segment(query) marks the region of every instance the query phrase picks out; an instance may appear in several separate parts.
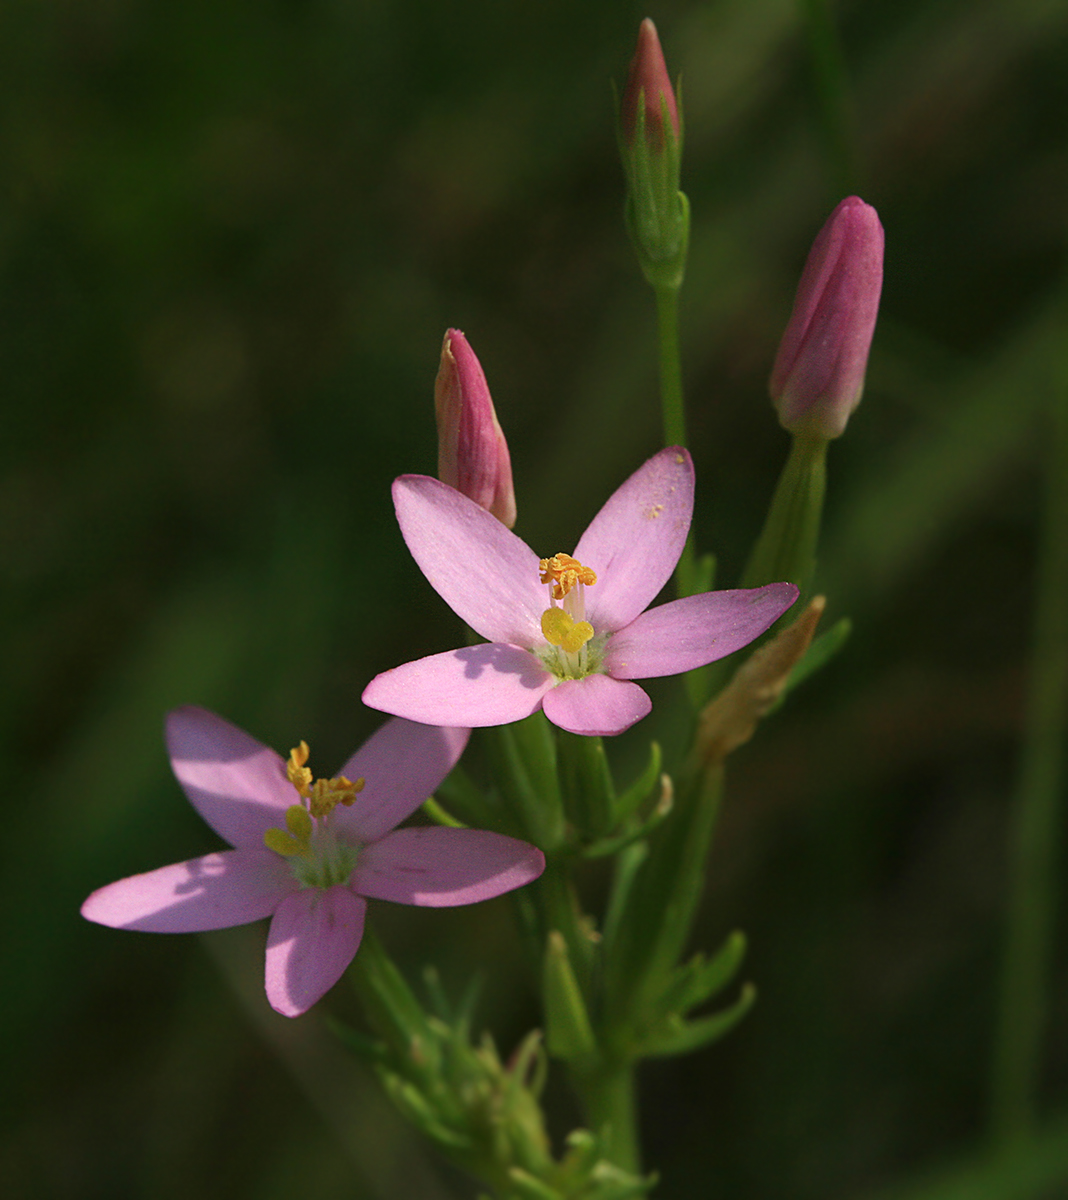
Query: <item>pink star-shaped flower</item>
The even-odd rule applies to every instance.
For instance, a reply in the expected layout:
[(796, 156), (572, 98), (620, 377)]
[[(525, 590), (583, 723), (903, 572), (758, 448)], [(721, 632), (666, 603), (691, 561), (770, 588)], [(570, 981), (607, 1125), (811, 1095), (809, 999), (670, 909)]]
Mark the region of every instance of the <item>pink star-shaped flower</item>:
[(85, 918), (111, 927), (158, 932), (193, 932), (241, 925), (270, 915), (265, 980), (268, 1000), (278, 1012), (291, 1017), (304, 1013), (339, 979), (360, 946), (368, 897), (430, 907), (462, 905), (488, 899), (533, 881), (545, 869), (542, 853), (529, 844), (487, 831), (436, 827), (394, 828), (413, 813), (455, 765), (469, 738), (468, 728), (441, 728), (398, 720), (387, 721), (346, 763), (337, 779), (295, 784), (304, 762), (295, 750), (288, 765), (276, 752), (217, 715), (197, 707), (183, 707), (167, 715), (166, 738), (174, 773), (192, 804), (209, 825), (234, 848), (124, 879), (94, 891), (80, 909)]
[(468, 498), (433, 478), (411, 475), (395, 480), (393, 494), (401, 532), (415, 560), (435, 590), (486, 643), (423, 658), (382, 673), (369, 684), (362, 697), (368, 706), (421, 722), (489, 726), (520, 720), (540, 708), (560, 728), (584, 735), (616, 735), (647, 715), (652, 701), (634, 680), (686, 672), (736, 651), (763, 633), (797, 599), (798, 588), (788, 583), (694, 595), (645, 611), (670, 577), (681, 554), (692, 517), (695, 472), (688, 452), (671, 446), (651, 458), (613, 494), (584, 533), (574, 553), (541, 561), (525, 543)]

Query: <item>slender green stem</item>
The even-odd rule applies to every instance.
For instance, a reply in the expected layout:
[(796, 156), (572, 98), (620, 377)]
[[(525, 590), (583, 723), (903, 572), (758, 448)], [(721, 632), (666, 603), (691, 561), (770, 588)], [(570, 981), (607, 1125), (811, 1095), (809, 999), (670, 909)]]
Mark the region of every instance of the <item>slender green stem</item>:
[(655, 287), (657, 310), (661, 401), (662, 407), (665, 445), (686, 445), (685, 412), (682, 385), (681, 359), (678, 318), (678, 289), (670, 286)]
[(795, 435), (792, 440), (789, 456), (779, 479), (762, 532), (752, 552), (742, 580), (742, 587), (753, 587), (785, 579), (798, 585), (803, 597), (807, 594), (814, 574), (826, 481), (826, 440)]
[(550, 855), (543, 875), (530, 888), (540, 908), (545, 936), (554, 929), (563, 936), (570, 954), (572, 967), (587, 1003), (591, 1000), (593, 965), (593, 946), (588, 929), (584, 924), (568, 861)]
[[(684, 398), (683, 394), (678, 312), (678, 288), (667, 285), (654, 287), (657, 309), (660, 385), (664, 439), (666, 445), (685, 446), (687, 442)], [(675, 570), (679, 596), (692, 595), (696, 565), (696, 555), (692, 529)]]
[(1062, 383), (1054, 403), (1052, 436), (1048, 445), (1045, 511), (1039, 557), (1034, 637), (1024, 739), (1012, 819), (1008, 900), (999, 1020), (994, 1050), (991, 1096), (992, 1136), (1005, 1145), (1034, 1134), (1050, 980), (1056, 898), (1056, 853), (1059, 842), (1068, 702), (1068, 411), (1068, 388)]
[(607, 1131), (604, 1147), (606, 1156), (609, 1160), (626, 1171), (636, 1174), (640, 1173), (641, 1165), (635, 1080), (635, 1071), (632, 1063), (607, 1067), (595, 1074), (575, 1076), (575, 1086), (582, 1100), (591, 1129), (599, 1135)]

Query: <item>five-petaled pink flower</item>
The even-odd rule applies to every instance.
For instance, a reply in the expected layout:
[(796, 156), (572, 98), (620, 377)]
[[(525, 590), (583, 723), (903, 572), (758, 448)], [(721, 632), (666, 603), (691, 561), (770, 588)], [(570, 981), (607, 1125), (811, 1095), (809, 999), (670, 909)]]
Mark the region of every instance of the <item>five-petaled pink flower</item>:
[(266, 994), (273, 1008), (290, 1018), (306, 1011), (339, 979), (358, 949), (363, 931), (367, 897), (430, 907), (462, 905), (494, 897), (530, 882), (545, 869), (541, 852), (529, 844), (487, 831), (437, 827), (394, 828), (412, 814), (454, 766), (468, 741), (469, 731), (389, 720), (348, 760), (335, 780), (312, 780), (305, 743), (291, 753), (289, 762), (242, 730), (205, 709), (185, 706), (169, 713), (165, 731), (173, 769), (192, 804), (211, 827), (234, 847), (118, 881), (92, 893), (80, 910), (87, 919), (112, 927), (157, 932), (188, 932), (224, 928), (272, 916), (266, 951)]
[(522, 719), (540, 708), (559, 727), (583, 735), (618, 734), (648, 714), (652, 701), (634, 680), (685, 672), (732, 653), (762, 634), (797, 598), (797, 588), (785, 581), (754, 589), (713, 592), (683, 598), (645, 611), (671, 576), (682, 551), (692, 516), (694, 485), (693, 463), (685, 449), (670, 446), (650, 459), (612, 495), (581, 538), (573, 556), (562, 553), (541, 561), (525, 543), (462, 494), (427, 476), (403, 476), (394, 482), (393, 494), (402, 536), (429, 582), (465, 622), (488, 642), (411, 662), (375, 677), (362, 696), (369, 706), (417, 721), (483, 727)]

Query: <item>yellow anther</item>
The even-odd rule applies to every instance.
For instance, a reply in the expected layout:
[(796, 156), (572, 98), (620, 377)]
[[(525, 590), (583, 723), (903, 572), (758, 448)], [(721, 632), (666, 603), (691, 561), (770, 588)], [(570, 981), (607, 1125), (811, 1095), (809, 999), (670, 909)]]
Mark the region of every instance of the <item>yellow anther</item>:
[(540, 580), (543, 584), (552, 583), (552, 595), (554, 599), (561, 600), (579, 583), (588, 586), (595, 584), (597, 579), (596, 573), (568, 554), (560, 553), (550, 558), (539, 560)]
[(550, 645), (557, 646), (569, 653), (575, 653), (594, 636), (594, 629), (588, 621), (577, 622), (562, 608), (549, 608), (542, 613), (541, 624), (543, 635)]
[(344, 777), (329, 780), (317, 779), (310, 790), (309, 805), (311, 816), (318, 818), (327, 816), (339, 804), (350, 807), (355, 801), (356, 795), (363, 789), (365, 781), (361, 778), (353, 782)]
[(299, 841), (289, 833), (284, 830), (271, 827), (264, 832), (264, 842), (267, 848), (283, 856), (292, 857), (302, 854), (306, 849), (306, 843)]
[(301, 796), (307, 798), (313, 777), (311, 770), (306, 767), (310, 751), (307, 743), (302, 740), (297, 748), (292, 749), (287, 764), (287, 778)]
[[(309, 755), (309, 746), (302, 740), (300, 745), (292, 750), (287, 765), (287, 777), (303, 799), (308, 802), (307, 809), (297, 805), (287, 811), (287, 824), (291, 823), (288, 813), (293, 813), (295, 821), (308, 820), (308, 837), (311, 831), (310, 818), (326, 817), (339, 803), (348, 806), (353, 804), (356, 796), (365, 786), (362, 778), (353, 782), (342, 776), (327, 780), (313, 780), (313, 773), (306, 765)], [(290, 824), (291, 832), (300, 837), (298, 831)], [(296, 812), (304, 812), (305, 818), (296, 817)]]

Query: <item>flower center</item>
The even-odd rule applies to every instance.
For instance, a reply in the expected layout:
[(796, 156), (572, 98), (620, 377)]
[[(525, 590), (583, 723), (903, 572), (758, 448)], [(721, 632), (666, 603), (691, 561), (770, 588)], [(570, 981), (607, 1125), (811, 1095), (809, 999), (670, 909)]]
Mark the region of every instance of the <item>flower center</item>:
[(285, 815), (285, 829), (271, 827), (264, 833), (266, 847), (286, 858), (296, 879), (304, 886), (326, 888), (347, 881), (355, 867), (359, 847), (339, 839), (331, 826), (330, 817), (337, 805), (351, 806), (366, 782), (361, 778), (353, 782), (344, 777), (315, 780), (306, 765), (310, 751), (305, 741), (292, 750), (287, 765), (287, 776), (301, 800), (287, 809)]
[(539, 561), (540, 581), (549, 585), (550, 607), (541, 614), (541, 629), (548, 646), (536, 652), (548, 668), (560, 679), (581, 679), (599, 666), (600, 657), (594, 629), (585, 616), (585, 588), (597, 583), (596, 573), (568, 554), (561, 553)]

